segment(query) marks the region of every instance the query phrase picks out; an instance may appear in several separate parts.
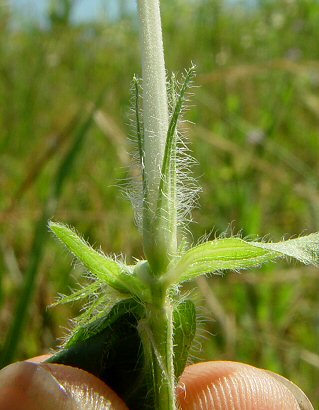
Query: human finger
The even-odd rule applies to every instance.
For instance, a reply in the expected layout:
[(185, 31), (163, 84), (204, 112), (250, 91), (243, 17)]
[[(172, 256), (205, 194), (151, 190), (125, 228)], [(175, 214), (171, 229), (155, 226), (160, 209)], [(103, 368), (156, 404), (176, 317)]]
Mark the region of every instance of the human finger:
[(197, 409), (206, 410), (228, 410), (232, 409), (259, 410), (313, 410), (311, 403), (300, 389), (284, 378), (273, 373), (250, 366), (242, 363), (232, 362), (213, 361), (209, 362), (199, 363), (186, 368), (180, 380), (177, 391), (178, 401), (182, 410), (193, 410)]
[(6, 367), (0, 373), (0, 410), (93, 410), (129, 410), (124, 403), (113, 391), (100, 380), (91, 374), (79, 369), (63, 365), (55, 364), (24, 362), (17, 362)]

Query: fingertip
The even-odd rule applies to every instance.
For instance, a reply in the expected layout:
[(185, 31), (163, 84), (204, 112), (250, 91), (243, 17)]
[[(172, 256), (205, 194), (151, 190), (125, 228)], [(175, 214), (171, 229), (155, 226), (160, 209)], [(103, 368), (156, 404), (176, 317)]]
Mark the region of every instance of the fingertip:
[(6, 367), (0, 373), (0, 410), (22, 410), (42, 410), (45, 405), (47, 410), (55, 409), (58, 410), (63, 408), (67, 409), (71, 409), (72, 402), (70, 397), (65, 390), (52, 375), (41, 367), (33, 363), (21, 362), (17, 362)]
[(35, 363), (40, 363), (45, 361), (51, 357), (53, 355), (47, 354), (43, 354), (45, 355), (42, 355), (30, 358), (31, 359), (27, 359), (24, 361), (28, 362)]
[(313, 406), (308, 398), (305, 394), (299, 387), (289, 380), (278, 374), (268, 370), (263, 370), (266, 372), (272, 377), (273, 377), (281, 383), (285, 385), (292, 393), (295, 397), (298, 403), (301, 410), (314, 410)]
[(46, 367), (51, 373), (63, 386), (67, 390), (74, 400), (75, 400), (82, 405), (81, 409), (112, 410), (129, 410), (126, 405), (113, 390), (109, 387), (101, 380), (90, 373), (78, 368), (56, 364), (42, 364), (42, 366)]
[(190, 410), (196, 408), (211, 410), (225, 410), (245, 408), (247, 410), (298, 410), (302, 409), (299, 405), (293, 392), (279, 380), (274, 377), (265, 371), (245, 364), (234, 362), (225, 362), (218, 361), (212, 362), (199, 363), (186, 368), (180, 380), (179, 385), (177, 390), (178, 400), (182, 410)]
[(72, 367), (55, 364), (47, 364), (45, 363), (37, 364), (29, 362), (19, 362), (8, 366), (0, 372), (0, 410), (76, 410), (86, 409), (105, 410), (127, 410), (126, 404), (107, 386), (100, 380), (94, 376), (82, 370)]

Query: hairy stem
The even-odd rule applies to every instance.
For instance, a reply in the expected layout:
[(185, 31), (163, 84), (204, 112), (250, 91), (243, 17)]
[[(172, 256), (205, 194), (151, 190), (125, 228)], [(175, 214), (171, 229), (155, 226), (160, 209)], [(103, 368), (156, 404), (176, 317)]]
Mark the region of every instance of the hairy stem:
[(143, 121), (144, 125), (143, 146), (144, 154), (140, 155), (144, 162), (143, 167), (144, 188), (143, 207), (143, 232), (144, 250), (150, 266), (152, 294), (152, 302), (147, 307), (146, 319), (140, 323), (139, 330), (143, 344), (146, 362), (146, 367), (151, 374), (154, 397), (154, 409), (159, 410), (175, 410), (175, 384), (173, 354), (173, 311), (170, 301), (167, 296), (166, 286), (159, 280), (159, 276), (164, 273), (169, 261), (169, 242), (162, 231), (162, 224), (159, 230), (155, 223), (158, 212), (159, 191), (161, 184), (163, 163), (169, 122), (169, 115), (161, 24), (159, 0), (138, 0), (138, 4), (141, 34), (142, 62), (143, 90)]
[(145, 173), (147, 185), (147, 201), (151, 212), (155, 212), (157, 201), (158, 191), (161, 175), (160, 171), (162, 166), (169, 120), (164, 57), (161, 26), (159, 0), (138, 0), (139, 15), (141, 31), (142, 64), (143, 86), (143, 111), (144, 129)]
[(146, 367), (150, 373), (152, 378), (152, 387), (154, 395), (154, 408), (157, 410), (176, 410), (175, 397), (175, 384), (173, 354), (173, 309), (170, 303), (167, 302), (161, 306), (150, 305), (147, 310), (147, 316), (144, 323), (140, 328), (140, 333), (144, 348), (145, 355), (147, 362)]
[(151, 266), (154, 275), (159, 277), (165, 270), (169, 261), (167, 240), (161, 230), (156, 229), (155, 219), (157, 214), (157, 208), (162, 169), (169, 122), (169, 116), (164, 57), (161, 23), (159, 0), (138, 0), (138, 5), (141, 36), (142, 62), (143, 92), (143, 118), (144, 128), (143, 141), (144, 159), (143, 168), (143, 236), (144, 252)]

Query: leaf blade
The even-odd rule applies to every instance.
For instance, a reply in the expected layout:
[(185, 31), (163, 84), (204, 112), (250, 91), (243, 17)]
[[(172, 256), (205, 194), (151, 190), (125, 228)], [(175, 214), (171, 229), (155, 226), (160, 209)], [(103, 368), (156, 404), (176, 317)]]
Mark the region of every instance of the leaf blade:
[(193, 340), (196, 332), (196, 312), (195, 307), (192, 301), (188, 299), (186, 299), (179, 304), (174, 310), (173, 314), (174, 322), (174, 365), (175, 371), (174, 373), (176, 378), (180, 376), (184, 370), (189, 355), (189, 351), (192, 345)]
[(84, 266), (99, 280), (107, 284), (118, 291), (125, 294), (131, 294), (136, 295), (145, 301), (150, 299), (149, 291), (137, 277), (127, 271), (123, 270), (123, 266), (112, 259), (98, 252), (91, 247), (71, 229), (62, 224), (58, 223), (50, 222), (49, 226), (51, 230), (71, 252), (75, 257), (79, 259)]
[(174, 108), (168, 128), (161, 174), (161, 178), (158, 197), (157, 212), (158, 223), (161, 228), (168, 226), (168, 229), (173, 231), (172, 234), (176, 236), (177, 214), (177, 132), (177, 127), (179, 119), (183, 110), (185, 95), (195, 75), (195, 68), (193, 65), (186, 73), (181, 89), (176, 99)]
[(309, 235), (275, 243), (251, 242), (256, 246), (265, 249), (282, 253), (285, 256), (291, 257), (305, 264), (311, 264), (317, 266), (319, 265), (319, 233), (313, 233)]
[(237, 270), (260, 266), (262, 264), (278, 258), (287, 257), (291, 257), (304, 263), (318, 265), (319, 263), (319, 233), (276, 243), (249, 242), (239, 238), (227, 238), (210, 241), (192, 248), (184, 254), (172, 268), (169, 275), (174, 283), (178, 283), (195, 278), (200, 275), (227, 269)]

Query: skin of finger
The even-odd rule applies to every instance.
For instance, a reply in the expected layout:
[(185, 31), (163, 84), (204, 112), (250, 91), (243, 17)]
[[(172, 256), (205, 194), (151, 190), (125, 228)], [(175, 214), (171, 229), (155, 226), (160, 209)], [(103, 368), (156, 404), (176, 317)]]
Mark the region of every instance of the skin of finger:
[(0, 410), (85, 410), (93, 409), (98, 410), (129, 410), (124, 403), (113, 391), (100, 380), (94, 376), (82, 370), (67, 366), (52, 364), (24, 362), (18, 362), (4, 368), (0, 373)]
[(298, 403), (301, 410), (314, 410), (314, 408), (311, 403), (307, 396), (305, 394), (299, 387), (289, 380), (278, 374), (272, 372), (268, 370), (265, 370), (269, 375), (275, 378), (286, 386), (294, 395)]
[(267, 373), (267, 372), (245, 364), (234, 362), (215, 361), (195, 364), (187, 367), (180, 379), (177, 391), (178, 402), (182, 410), (229, 410), (234, 409), (257, 410), (300, 410), (298, 403), (292, 392), (282, 383)]
[(42, 355), (38, 356), (25, 360), (27, 362), (38, 363), (43, 362), (51, 357), (53, 355), (47, 354)]

